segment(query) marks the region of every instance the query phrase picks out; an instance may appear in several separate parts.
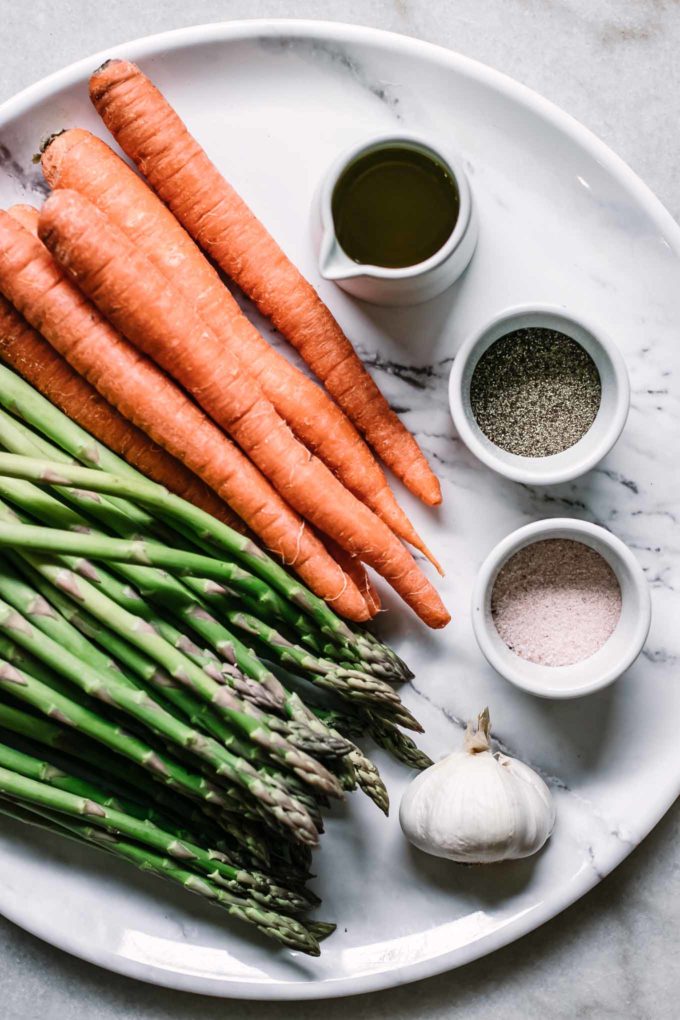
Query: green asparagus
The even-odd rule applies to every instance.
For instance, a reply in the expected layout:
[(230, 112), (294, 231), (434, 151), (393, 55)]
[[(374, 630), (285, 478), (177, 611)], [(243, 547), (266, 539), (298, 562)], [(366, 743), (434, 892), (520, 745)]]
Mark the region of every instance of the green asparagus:
[[(217, 883), (208, 875), (199, 875), (187, 868), (186, 859), (195, 863), (190, 853), (185, 857), (176, 845), (171, 855), (156, 852), (149, 846), (142, 846), (121, 838), (121, 832), (104, 809), (85, 798), (74, 797), (0, 768), (0, 790), (8, 797), (19, 801), (19, 810), (4, 799), (0, 804), (0, 811), (26, 821), (32, 812), (36, 824), (49, 829), (94, 845), (135, 864), (140, 868), (180, 884), (187, 890), (201, 895), (227, 910), (230, 916), (254, 925), (266, 935), (285, 945), (313, 956), (319, 956), (318, 941), (312, 931), (296, 918), (268, 909), (252, 897), (237, 895)], [(73, 822), (68, 821), (55, 812), (73, 815)], [(79, 816), (97, 821), (97, 826), (83, 822)], [(105, 825), (112, 821), (110, 832)], [(323, 922), (320, 932), (323, 938)], [(126, 817), (116, 813), (117, 818)]]

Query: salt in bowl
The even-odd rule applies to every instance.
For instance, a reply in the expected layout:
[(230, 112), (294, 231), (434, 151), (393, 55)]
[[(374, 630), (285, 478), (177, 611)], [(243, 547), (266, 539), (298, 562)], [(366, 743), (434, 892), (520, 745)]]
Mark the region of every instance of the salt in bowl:
[[(545, 698), (564, 699), (579, 697), (608, 686), (624, 673), (640, 655), (648, 634), (651, 620), (651, 604), (647, 582), (638, 561), (622, 541), (600, 526), (573, 519), (558, 518), (539, 521), (517, 529), (495, 546), (480, 567), (474, 586), (472, 601), (472, 620), (474, 633), (480, 648), (487, 660), (504, 678), (525, 691)], [(603, 645), (590, 657), (568, 666), (547, 666), (523, 659), (508, 647), (497, 630), (491, 612), (492, 593), (500, 571), (513, 555), (532, 543), (549, 539), (566, 539), (581, 542), (599, 553), (613, 570), (621, 591), (621, 613), (615, 628)]]

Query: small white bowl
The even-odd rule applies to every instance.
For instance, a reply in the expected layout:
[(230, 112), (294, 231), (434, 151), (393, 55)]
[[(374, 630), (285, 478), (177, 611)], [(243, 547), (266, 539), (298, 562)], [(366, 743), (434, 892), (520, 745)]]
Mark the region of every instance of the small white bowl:
[[(489, 663), (507, 680), (527, 692), (549, 699), (569, 699), (592, 693), (609, 685), (625, 672), (639, 656), (648, 635), (651, 619), (651, 605), (647, 582), (639, 563), (625, 544), (602, 527), (578, 520), (559, 518), (539, 521), (517, 529), (496, 545), (480, 567), (473, 590), (472, 619), (474, 633), (480, 648)], [(550, 667), (528, 661), (520, 657), (507, 646), (496, 629), (491, 612), (492, 591), (501, 567), (519, 550), (535, 542), (548, 539), (569, 539), (582, 542), (602, 555), (614, 572), (621, 590), (622, 605), (620, 618), (613, 632), (603, 646), (589, 658), (568, 666)]]
[[(602, 330), (567, 313), (558, 307), (527, 305), (508, 309), (472, 335), (463, 343), (455, 358), (449, 381), (449, 401), (455, 427), (461, 439), (478, 459), (500, 474), (515, 481), (535, 485), (555, 484), (576, 478), (594, 467), (612, 448), (623, 430), (630, 406), (630, 384), (624, 360), (616, 345)], [(500, 338), (516, 330), (526, 328), (546, 328), (563, 333), (575, 340), (592, 358), (599, 372), (602, 390), (599, 410), (591, 427), (576, 444), (557, 454), (544, 457), (523, 457), (504, 450), (493, 443), (478, 426), (471, 407), (470, 390), (473, 373), (482, 355)]]
[[(354, 296), (377, 305), (402, 306), (424, 302), (443, 292), (463, 273), (471, 259), (477, 243), (477, 221), (469, 185), (460, 158), (447, 143), (443, 145), (411, 132), (388, 132), (374, 135), (342, 153), (331, 165), (317, 195), (313, 225), (321, 275)], [(443, 246), (428, 259), (416, 265), (398, 268), (359, 264), (348, 257), (337, 241), (332, 210), (333, 191), (342, 173), (357, 157), (376, 149), (393, 144), (403, 144), (432, 155), (445, 165), (457, 184), (460, 202), (458, 216), (453, 232)]]

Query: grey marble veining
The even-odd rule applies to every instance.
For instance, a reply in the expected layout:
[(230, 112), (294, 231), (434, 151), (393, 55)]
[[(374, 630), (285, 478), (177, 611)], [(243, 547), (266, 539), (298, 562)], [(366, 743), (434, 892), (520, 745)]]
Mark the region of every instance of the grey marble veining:
[[(549, 96), (595, 130), (635, 167), (675, 213), (680, 207), (674, 170), (678, 150), (666, 126), (677, 119), (678, 89), (675, 55), (680, 36), (680, 6), (664, 1), (629, 4), (624, 12), (614, 0), (593, 5), (582, 0), (560, 3), (521, 0), (464, 1), (453, 6), (445, 2), (357, 3), (120, 3), (88, 25), (83, 2), (64, 5), (59, 12), (35, 0), (28, 15), (12, 3), (1, 4), (4, 26), (1, 83), (5, 95), (79, 56), (126, 38), (180, 25), (241, 16), (313, 16), (368, 23), (429, 38), (497, 66)], [(299, 1005), (227, 1005), (144, 987), (73, 961), (0, 921), (4, 949), (0, 994), (9, 1018), (109, 1017), (242, 1016), (311, 1017), (321, 1008), (333, 1018), (350, 1008), (360, 1017), (523, 1017), (626, 1017), (654, 1020), (678, 1016), (677, 866), (674, 844), (679, 818), (675, 810), (621, 868), (580, 904), (519, 943), (461, 971), (400, 990), (337, 1003)], [(664, 503), (664, 493), (644, 493), (644, 514), (658, 516), (659, 528), (652, 541), (640, 522), (640, 479), (609, 468), (593, 475), (586, 487), (567, 486), (545, 493), (527, 488), (515, 496), (520, 514), (537, 514), (548, 500), (565, 510), (612, 524), (641, 556), (674, 539), (675, 507)], [(386, 358), (375, 359), (372, 366), (389, 397), (391, 379), (398, 380), (403, 412), (446, 477), (465, 486), (465, 452), (457, 448), (441, 460), (444, 443), (450, 446), (450, 427), (442, 383), (448, 374), (449, 358), (441, 357), (429, 368)], [(636, 353), (637, 381), (633, 413), (643, 416), (670, 403), (670, 393), (644, 386), (644, 365), (650, 349), (642, 344)], [(344, 70), (399, 115), (390, 83), (366, 82), (348, 57), (325, 51), (314, 59), (344, 60)], [(667, 664), (680, 655), (677, 635), (670, 635), (662, 647), (650, 642), (647, 660)], [(678, 579), (665, 571), (649, 579), (662, 591), (677, 588)], [(608, 499), (608, 488), (626, 489), (626, 504)], [(625, 840), (627, 834), (613, 831), (603, 818), (603, 834)], [(568, 793), (568, 782), (553, 777), (553, 784)], [(596, 872), (597, 862), (592, 846), (585, 846)], [(45, 46), (28, 45), (37, 35)]]

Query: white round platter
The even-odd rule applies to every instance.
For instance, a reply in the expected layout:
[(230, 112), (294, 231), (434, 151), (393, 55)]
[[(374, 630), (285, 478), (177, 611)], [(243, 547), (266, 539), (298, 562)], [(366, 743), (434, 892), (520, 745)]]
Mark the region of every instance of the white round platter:
[[(423, 978), (489, 953), (543, 923), (583, 894), (632, 851), (680, 792), (678, 752), (680, 619), (676, 373), (680, 365), (680, 231), (667, 212), (633, 173), (599, 141), (553, 105), (493, 70), (430, 44), (364, 28), (312, 22), (254, 21), (184, 29), (115, 47), (65, 69), (23, 92), (0, 110), (0, 198), (3, 204), (41, 199), (40, 170), (31, 161), (44, 135), (75, 124), (105, 134), (87, 99), (87, 75), (110, 55), (137, 60), (166, 93), (208, 151), (327, 300), (397, 410), (417, 436), (443, 481), (444, 507), (428, 512), (400, 491), (408, 512), (447, 568), (442, 590), (455, 619), (444, 633), (429, 633), (386, 594), (382, 629), (415, 670), (416, 678), (403, 696), (427, 728), (421, 744), (436, 758), (460, 743), (462, 722), (488, 704), (503, 749), (528, 761), (549, 780), (557, 798), (558, 826), (545, 851), (530, 860), (482, 869), (460, 868), (411, 851), (400, 834), (396, 809), (409, 772), (378, 753), (394, 805), (389, 821), (358, 794), (331, 816), (316, 864), (323, 917), (339, 923), (318, 961), (276, 950), (198, 900), (103, 857), (4, 823), (0, 834), (0, 912), (40, 937), (100, 966), (158, 984), (215, 995), (260, 999), (320, 998), (358, 993)], [(475, 461), (452, 435), (446, 379), (459, 341), (505, 307), (533, 302), (556, 304), (603, 326), (622, 348), (631, 375), (634, 403), (624, 435), (606, 461), (583, 479), (545, 491), (502, 480)], [(653, 627), (643, 656), (616, 685), (588, 698), (559, 703), (535, 699), (508, 685), (486, 664), (474, 641), (469, 616), (470, 593), (477, 568), (493, 544), (521, 523), (566, 514), (602, 523), (630, 545), (646, 572), (653, 595)], [(470, 268), (448, 293), (424, 306), (395, 310), (363, 305), (319, 278), (309, 232), (309, 209), (317, 182), (336, 154), (363, 136), (397, 127), (450, 140), (463, 155), (480, 216), (480, 243)]]

